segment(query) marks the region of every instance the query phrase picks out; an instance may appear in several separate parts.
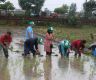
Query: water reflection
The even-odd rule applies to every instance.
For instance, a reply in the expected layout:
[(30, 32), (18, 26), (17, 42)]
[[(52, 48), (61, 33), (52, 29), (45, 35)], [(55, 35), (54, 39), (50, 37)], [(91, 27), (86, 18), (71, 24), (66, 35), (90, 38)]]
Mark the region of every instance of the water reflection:
[(96, 60), (94, 60), (94, 64), (92, 74), (92, 80), (96, 80)]
[(23, 68), (24, 72), (25, 80), (39, 80), (40, 76), (41, 78), (40, 66), (39, 68), (40, 63), (38, 59), (39, 58), (32, 57), (34, 58), (25, 58), (24, 60), (24, 64)]
[[(70, 73), (70, 79), (75, 80), (86, 80), (83, 73), (84, 72), (83, 69), (83, 64), (84, 64), (82, 60), (81, 62), (81, 58), (71, 58), (70, 61), (70, 71), (71, 75)], [(75, 77), (74, 78), (74, 76), (75, 76)]]
[(75, 72), (82, 73), (83, 69), (83, 64), (84, 64), (82, 60), (80, 59), (82, 58), (72, 58), (71, 57), (70, 62), (71, 69), (75, 71)]
[(95, 70), (96, 72), (95, 67), (94, 61), (91, 57), (87, 57), (90, 58), (86, 61), (85, 59), (83, 66), (84, 66), (83, 70), (84, 68), (84, 73), (86, 80), (89, 80), (87, 79), (91, 80), (95, 80), (96, 78), (94, 79), (92, 78), (96, 77), (96, 74), (94, 75)]
[(62, 57), (63, 58), (59, 58), (58, 62), (58, 66), (61, 70), (63, 72), (68, 70), (69, 64), (69, 59), (66, 58), (66, 59)]
[(51, 57), (47, 56), (45, 60), (43, 65), (44, 69), (44, 80), (52, 80), (51, 75), (53, 74), (51, 74), (52, 62), (51, 64), (52, 60), (51, 62)]
[(66, 71), (68, 71), (69, 63), (69, 59), (68, 58), (64, 59), (66, 58), (59, 58), (58, 65), (58, 66), (64, 74)]
[(63, 58), (59, 58), (58, 63), (59, 71), (60, 69), (59, 74), (60, 80), (67, 80), (69, 76), (69, 59), (67, 58), (61, 57)]
[(26, 80), (24, 78), (23, 69), (23, 65), (24, 61), (22, 57), (19, 56), (21, 55), (14, 54), (14, 53), (10, 55), (8, 62), (8, 67), (10, 78), (10, 80)]
[(6, 57), (0, 57), (0, 80), (10, 80), (9, 74), (9, 70), (7, 69), (8, 61), (8, 60), (4, 58)]

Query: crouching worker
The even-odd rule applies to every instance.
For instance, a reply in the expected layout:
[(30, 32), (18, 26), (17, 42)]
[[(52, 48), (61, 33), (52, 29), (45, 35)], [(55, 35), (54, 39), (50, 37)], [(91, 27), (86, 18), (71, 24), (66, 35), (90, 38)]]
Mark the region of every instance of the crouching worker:
[(8, 48), (10, 44), (12, 41), (11, 32), (7, 32), (7, 33), (1, 35), (0, 38), (0, 50), (3, 49), (4, 54), (7, 59), (8, 57)]
[(96, 57), (96, 42), (92, 43), (89, 47), (89, 48), (92, 52), (92, 55)]
[(64, 40), (60, 42), (58, 46), (59, 50), (59, 52), (61, 55), (62, 56), (70, 57), (69, 56), (70, 46), (70, 42), (68, 40)]
[(76, 57), (78, 53), (79, 57), (81, 57), (81, 53), (84, 53), (85, 43), (86, 45), (86, 40), (76, 40), (72, 42), (71, 45), (71, 49), (75, 51), (75, 57)]
[(38, 49), (38, 44), (42, 44), (43, 40), (40, 38), (29, 38), (31, 39), (27, 39), (24, 43), (24, 54), (21, 55), (26, 56), (28, 56), (26, 55), (31, 53), (29, 52), (33, 53), (33, 56), (37, 55), (36, 54), (40, 55), (40, 53)]

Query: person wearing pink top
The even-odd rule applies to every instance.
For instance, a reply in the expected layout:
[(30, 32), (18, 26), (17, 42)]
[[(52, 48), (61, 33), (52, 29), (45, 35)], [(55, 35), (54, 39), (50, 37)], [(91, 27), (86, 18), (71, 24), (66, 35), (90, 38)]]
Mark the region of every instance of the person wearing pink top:
[(52, 51), (53, 43), (52, 45), (53, 35), (53, 27), (49, 27), (46, 34), (44, 42), (44, 50), (46, 51), (46, 55), (51, 55)]

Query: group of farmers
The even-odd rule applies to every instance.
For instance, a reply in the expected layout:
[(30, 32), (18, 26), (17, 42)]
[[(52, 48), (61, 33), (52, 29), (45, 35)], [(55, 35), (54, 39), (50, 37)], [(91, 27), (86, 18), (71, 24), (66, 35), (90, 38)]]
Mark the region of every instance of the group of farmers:
[[(39, 37), (34, 36), (34, 32), (33, 31), (32, 26), (34, 26), (34, 22), (33, 21), (29, 21), (28, 24), (27, 28), (26, 29), (26, 38), (24, 42), (24, 54), (21, 55), (26, 56), (29, 54), (31, 53), (29, 52), (33, 53), (33, 57), (34, 56), (38, 55), (36, 54), (40, 55), (40, 52), (38, 48), (38, 44), (43, 44), (43, 39)], [(58, 46), (59, 52), (61, 55), (62, 56), (70, 57), (69, 56), (69, 54), (71, 50), (74, 50), (75, 52), (75, 54), (73, 55), (78, 56), (80, 57), (82, 52), (83, 53), (84, 53), (85, 43), (86, 45), (86, 40), (75, 40), (70, 43), (70, 42), (67, 38), (59, 42)], [(54, 31), (52, 26), (48, 26), (50, 27), (48, 28), (44, 39), (44, 51), (47, 53), (45, 54), (51, 56), (52, 52), (53, 44), (54, 37), (53, 32)], [(8, 56), (8, 51), (10, 44), (12, 41), (12, 39), (11, 32), (7, 32), (3, 34), (1, 34), (0, 39), (0, 50), (3, 49), (4, 54), (7, 59), (9, 55)]]

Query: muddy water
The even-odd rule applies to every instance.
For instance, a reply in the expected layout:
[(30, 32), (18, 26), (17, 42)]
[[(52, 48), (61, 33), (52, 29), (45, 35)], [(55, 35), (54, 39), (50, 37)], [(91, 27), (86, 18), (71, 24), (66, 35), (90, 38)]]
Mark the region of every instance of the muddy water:
[[(60, 56), (58, 52), (58, 48), (57, 47), (53, 49), (53, 53), (54, 52), (51, 57), (45, 55), (44, 48), (44, 46), (43, 45), (39, 45), (40, 48), (39, 49), (41, 53), (42, 54), (45, 56), (41, 57), (39, 56), (33, 57), (31, 53), (30, 55), (26, 57), (22, 57), (23, 50), (23, 46), (18, 44), (15, 44), (19, 41), (23, 39), (23, 37), (20, 37), (20, 34), (19, 37), (14, 37), (13, 42), (11, 45), (13, 46), (13, 51), (10, 51), (9, 49), (9, 57), (7, 60), (4, 56), (2, 50), (0, 53), (0, 80), (96, 80), (96, 59), (93, 57), (82, 55), (82, 57), (80, 58), (76, 58), (73, 56), (73, 52), (72, 54), (71, 52), (69, 58), (63, 57)], [(16, 50), (21, 51), (19, 52), (15, 52)], [(55, 56), (55, 54), (58, 54), (58, 56)]]

